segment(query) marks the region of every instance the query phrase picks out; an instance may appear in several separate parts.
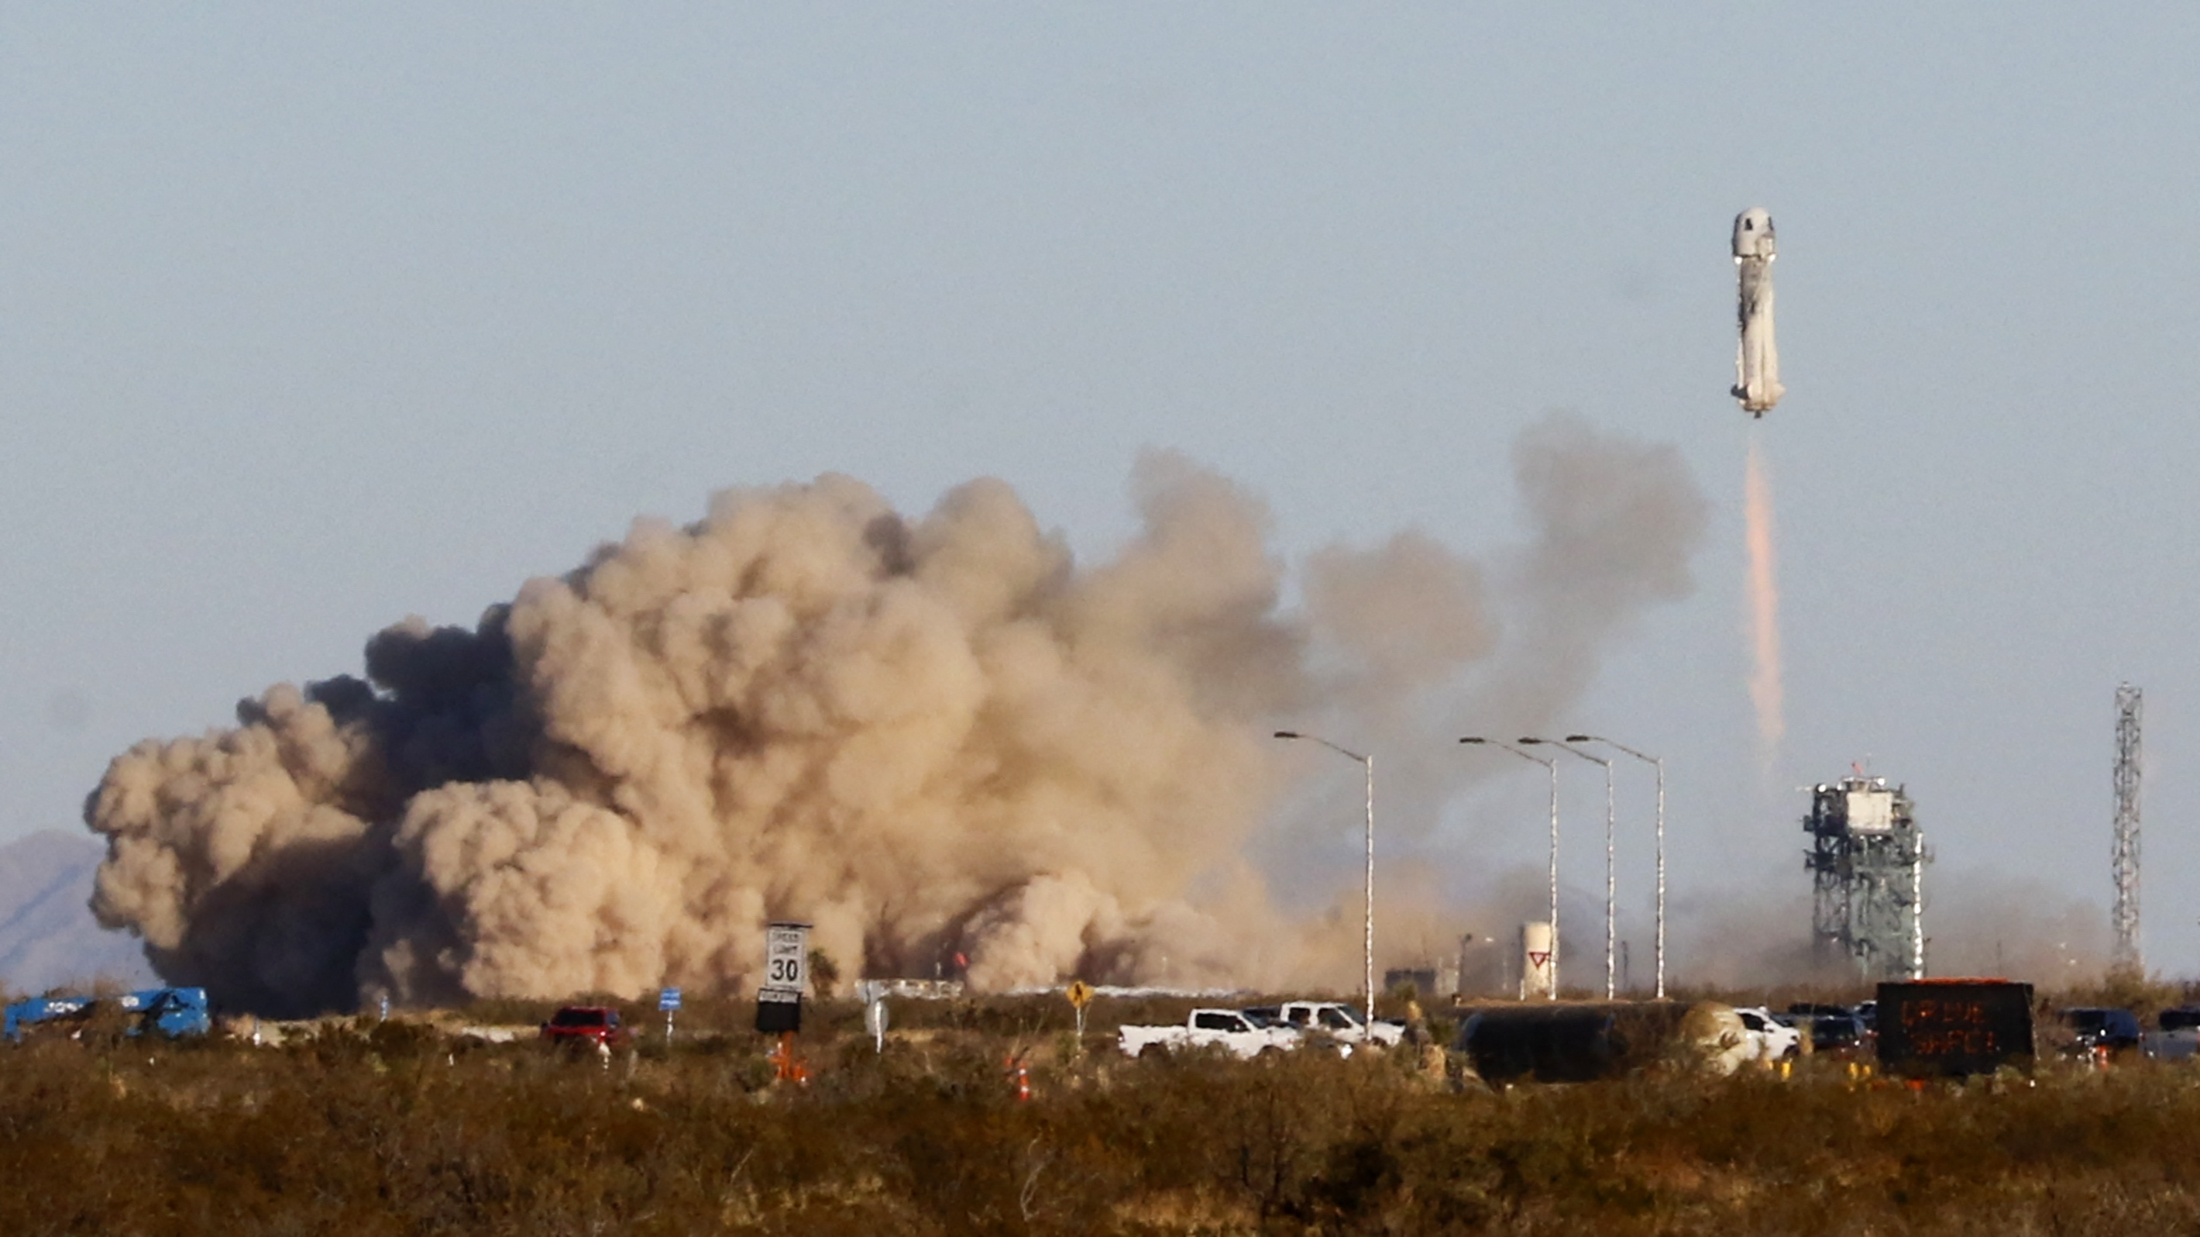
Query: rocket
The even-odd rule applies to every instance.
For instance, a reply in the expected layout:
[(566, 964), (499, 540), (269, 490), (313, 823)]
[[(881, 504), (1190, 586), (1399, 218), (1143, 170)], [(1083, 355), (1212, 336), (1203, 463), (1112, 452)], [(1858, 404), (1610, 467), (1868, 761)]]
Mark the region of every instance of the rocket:
[(1774, 294), (1771, 268), (1777, 254), (1773, 221), (1763, 208), (1750, 208), (1736, 217), (1733, 228), (1732, 252), (1738, 269), (1738, 313), (1739, 335), (1735, 384), (1731, 391), (1744, 410), (1759, 418), (1776, 404), (1785, 391), (1778, 378), (1778, 362), (1774, 331)]

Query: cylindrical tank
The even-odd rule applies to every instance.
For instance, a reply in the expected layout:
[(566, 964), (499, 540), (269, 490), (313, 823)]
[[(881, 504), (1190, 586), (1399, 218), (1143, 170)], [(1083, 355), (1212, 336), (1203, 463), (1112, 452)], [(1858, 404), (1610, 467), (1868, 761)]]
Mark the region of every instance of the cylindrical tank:
[(1522, 945), (1520, 999), (1545, 998), (1553, 995), (1553, 981), (1557, 961), (1555, 935), (1552, 924), (1542, 921), (1531, 921), (1522, 924), (1520, 935)]
[(1473, 1011), (1462, 1024), (1454, 1047), (1468, 1056), (1478, 1076), (1493, 1084), (1527, 1078), (1543, 1082), (1581, 1082), (1620, 1077), (1654, 1064), (1674, 1046), (1686, 1008), (1674, 1002), (1555, 1004), (1486, 1007)]

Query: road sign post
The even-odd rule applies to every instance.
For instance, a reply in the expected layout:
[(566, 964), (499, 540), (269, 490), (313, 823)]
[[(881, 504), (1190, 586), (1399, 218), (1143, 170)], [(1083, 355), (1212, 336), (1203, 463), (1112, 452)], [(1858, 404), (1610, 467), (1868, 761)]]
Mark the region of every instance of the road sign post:
[(677, 987), (667, 987), (660, 990), (659, 1009), (665, 1013), (665, 1039), (668, 1046), (672, 1043), (674, 1032), (674, 1013), (681, 1007), (682, 1001), (681, 989)]
[(1082, 980), (1075, 980), (1067, 987), (1065, 994), (1075, 1012), (1077, 1036), (1077, 1053), (1081, 1056), (1083, 1052), (1083, 1043), (1086, 1026), (1086, 1009), (1094, 994), (1091, 986)]
[(865, 1005), (866, 1028), (874, 1037), (874, 1053), (883, 1053), (883, 1038), (889, 1022), (887, 1008), (881, 998)]
[(768, 925), (764, 979), (757, 992), (757, 1029), (760, 1033), (786, 1035), (799, 1031), (801, 1018), (801, 994), (808, 981), (807, 937), (809, 924), (779, 922)]
[(856, 994), (863, 1004), (866, 1031), (874, 1036), (875, 1053), (883, 1053), (883, 1038), (889, 1022), (888, 1011), (883, 1001), (889, 984), (881, 980), (859, 980), (855, 986)]

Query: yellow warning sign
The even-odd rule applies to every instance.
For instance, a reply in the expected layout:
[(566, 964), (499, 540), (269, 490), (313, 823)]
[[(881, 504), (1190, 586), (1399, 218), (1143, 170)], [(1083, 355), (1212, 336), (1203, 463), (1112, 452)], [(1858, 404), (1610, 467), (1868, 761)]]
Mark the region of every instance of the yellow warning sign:
[(1069, 984), (1066, 990), (1066, 997), (1074, 1007), (1081, 1010), (1087, 1006), (1094, 994), (1091, 986), (1080, 979)]

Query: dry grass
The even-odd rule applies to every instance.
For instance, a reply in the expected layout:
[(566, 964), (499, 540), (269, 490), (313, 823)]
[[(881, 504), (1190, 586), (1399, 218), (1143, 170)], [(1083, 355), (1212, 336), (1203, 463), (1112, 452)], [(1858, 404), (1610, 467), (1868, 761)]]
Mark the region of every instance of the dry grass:
[[(1300, 1055), (1249, 1063), (1204, 1057), (1130, 1063), (1103, 1049), (1115, 1016), (1094, 1019), (1087, 1054), (1077, 1055), (1059, 1000), (898, 1006), (901, 1033), (876, 1055), (852, 1007), (827, 1007), (804, 1042), (815, 1080), (803, 1089), (773, 1084), (760, 1037), (733, 1030), (650, 1043), (611, 1066), (529, 1045), (457, 1044), (424, 1022), (337, 1024), (315, 1040), (270, 1050), (231, 1042), (45, 1041), (0, 1054), (0, 1226), (17, 1233), (840, 1233), (1383, 1233), (1818, 1234), (2156, 1232), (2200, 1228), (2200, 1070), (2140, 1065), (2107, 1074), (2065, 1072), (1924, 1091), (1854, 1083), (1829, 1062), (1792, 1080), (1656, 1078), (1581, 1086), (1458, 1091), (1432, 1084), (1395, 1057)], [(537, 1022), (547, 1007), (466, 1010), (465, 1022)], [(684, 1009), (687, 1028), (743, 1026), (741, 1009)], [(1014, 1100), (1004, 1057), (1025, 1052), (1035, 1099)]]

